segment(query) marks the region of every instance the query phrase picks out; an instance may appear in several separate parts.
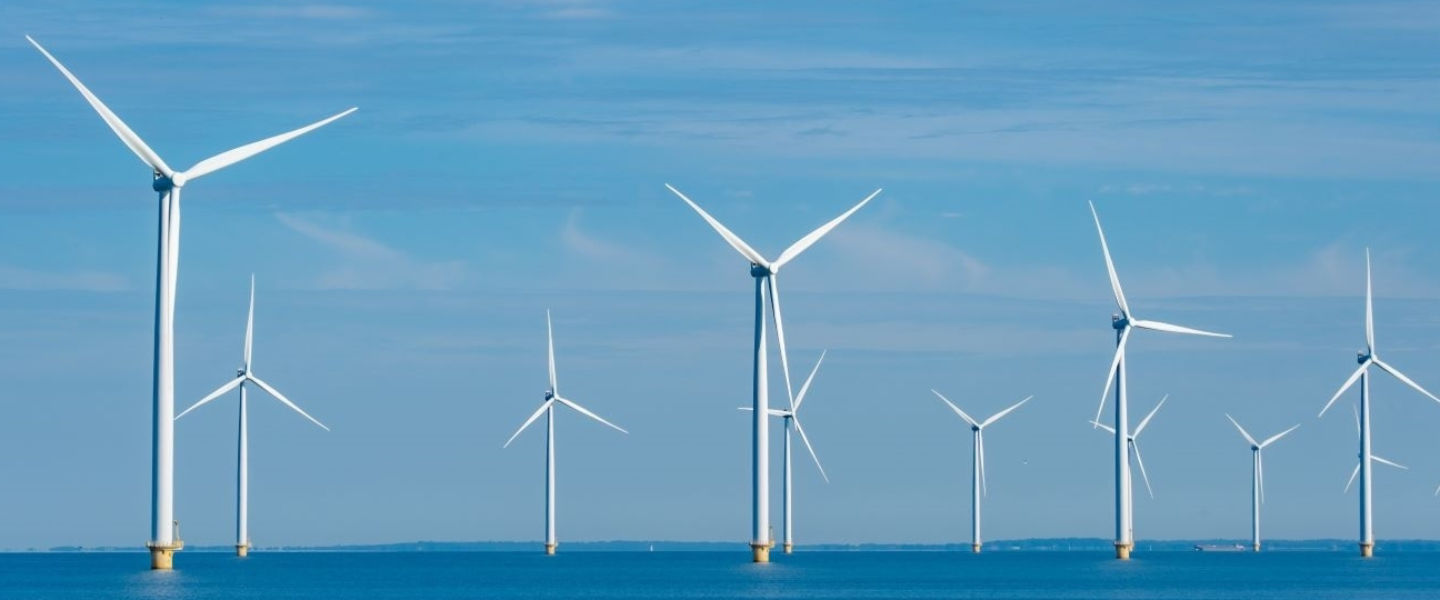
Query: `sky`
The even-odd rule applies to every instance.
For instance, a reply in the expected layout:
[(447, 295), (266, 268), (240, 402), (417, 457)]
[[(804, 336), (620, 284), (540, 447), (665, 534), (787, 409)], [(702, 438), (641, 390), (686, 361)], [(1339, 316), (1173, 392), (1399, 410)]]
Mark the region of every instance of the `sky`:
[[(1353, 368), (1363, 341), (1364, 248), (1373, 249), (1378, 353), (1419, 382), (1440, 392), (1440, 245), (1435, 242), (1440, 144), (1440, 6), (1421, 2), (1004, 3), (900, 2), (651, 2), (564, 0), (304, 4), (10, 0), (0, 11), (0, 381), (0, 548), (144, 544), (149, 530), (151, 373), (156, 207), (148, 173), (23, 36), (32, 34), (176, 167), (359, 105), (357, 114), (186, 187), (177, 323), (177, 405), (183, 408), (232, 377), (240, 359), (249, 278), (257, 277), (254, 371), (333, 429), (326, 433), (265, 396), (251, 396), (251, 537), (258, 546), (445, 540), (540, 540), (543, 532), (543, 431), (500, 446), (544, 398), (546, 308), (554, 312), (559, 378), (567, 396), (631, 431), (626, 436), (563, 410), (557, 419), (560, 541), (628, 539), (749, 541), (749, 420), (752, 285), (745, 262), (662, 184), (671, 182), (769, 257), (880, 187), (885, 192), (785, 269), (785, 326), (796, 379), (829, 349), (801, 416), (831, 481), (796, 456), (796, 542), (968, 542), (970, 430), (929, 392), (937, 388), (972, 414), (988, 415), (1032, 393), (1034, 399), (987, 433), (986, 538), (1113, 536), (1111, 440), (1090, 427), (1113, 348), (1112, 299), (1087, 201), (1098, 207), (1131, 305), (1139, 316), (1236, 334), (1230, 341), (1138, 332), (1129, 345), (1132, 415), (1171, 398), (1141, 438), (1156, 498), (1136, 492), (1136, 538), (1246, 537), (1249, 530), (1250, 449), (1224, 417), (1229, 412), (1257, 437), (1302, 425), (1267, 451), (1267, 538), (1355, 537), (1356, 496), (1341, 492), (1357, 457), (1350, 394), (1321, 420), (1315, 415)], [(1382, 376), (1374, 384), (1375, 453), (1411, 468), (1375, 471), (1377, 537), (1440, 538), (1440, 456), (1433, 450), (1440, 405)], [(233, 544), (235, 399), (232, 395), (177, 423), (176, 512), (189, 545)], [(771, 398), (784, 398), (775, 362)]]

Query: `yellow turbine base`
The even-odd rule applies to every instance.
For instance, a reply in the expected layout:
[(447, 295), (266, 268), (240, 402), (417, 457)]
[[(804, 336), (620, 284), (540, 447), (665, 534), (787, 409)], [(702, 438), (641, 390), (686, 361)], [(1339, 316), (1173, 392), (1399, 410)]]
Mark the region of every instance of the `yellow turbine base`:
[(236, 556), (243, 558), (248, 556), (249, 546), (248, 544), (237, 544), (235, 548), (236, 548)]
[(1252, 545), (1252, 550), (1255, 552), (1260, 552), (1261, 550), (1261, 544), (1257, 543), (1256, 543)]
[(1363, 542), (1359, 544), (1360, 548), (1360, 553), (1363, 558), (1373, 558), (1373, 543)]
[(1133, 548), (1133, 544), (1127, 543), (1117, 542), (1114, 544), (1116, 552), (1116, 558), (1120, 560), (1129, 560)]
[(183, 541), (176, 540), (172, 543), (167, 545), (153, 542), (147, 544), (147, 548), (149, 548), (151, 557), (151, 570), (173, 570), (173, 554), (183, 548)]
[(770, 562), (770, 550), (773, 544), (771, 543), (755, 543), (751, 542), (752, 554), (752, 560), (756, 563), (766, 563)]
[(545, 546), (545, 555), (555, 555), (558, 544), (547, 543)]
[(793, 553), (793, 544), (788, 542), (783, 544), (783, 552), (788, 555)]
[(972, 543), (971, 548), (972, 548), (972, 552), (977, 554), (981, 552), (982, 545), (979, 543)]

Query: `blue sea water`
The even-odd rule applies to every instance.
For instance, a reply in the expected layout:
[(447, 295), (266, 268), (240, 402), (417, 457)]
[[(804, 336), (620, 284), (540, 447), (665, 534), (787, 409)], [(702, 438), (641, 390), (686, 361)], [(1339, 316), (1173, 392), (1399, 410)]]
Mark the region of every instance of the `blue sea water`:
[(781, 598), (791, 600), (833, 598), (896, 599), (967, 598), (1024, 599), (1267, 599), (1440, 598), (1440, 553), (1398, 553), (1365, 560), (1348, 553), (1293, 552), (1241, 553), (1154, 552), (1121, 563), (1102, 553), (1060, 552), (1000, 552), (978, 555), (948, 552), (801, 552), (764, 565), (751, 564), (745, 552), (576, 552), (549, 557), (536, 553), (479, 552), (375, 553), (257, 553), (244, 560), (222, 553), (181, 553), (174, 572), (148, 572), (148, 555), (116, 553), (62, 554), (0, 554), (0, 599), (294, 599), (359, 598), (419, 600), (482, 598), (672, 599)]

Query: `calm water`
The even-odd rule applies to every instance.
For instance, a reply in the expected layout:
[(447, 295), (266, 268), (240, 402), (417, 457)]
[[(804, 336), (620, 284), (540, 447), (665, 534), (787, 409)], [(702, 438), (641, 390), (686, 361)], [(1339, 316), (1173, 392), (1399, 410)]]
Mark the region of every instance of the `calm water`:
[(981, 555), (933, 552), (816, 552), (795, 554), (768, 565), (749, 564), (747, 551), (720, 553), (573, 553), (550, 557), (527, 553), (257, 553), (244, 561), (225, 554), (181, 553), (174, 572), (148, 572), (146, 554), (0, 554), (0, 599), (152, 598), (203, 599), (363, 598), (394, 599), (504, 598), (782, 598), (789, 599), (840, 598), (1156, 598), (1349, 599), (1365, 597), (1395, 599), (1440, 597), (1440, 553), (1396, 553), (1366, 561), (1346, 553), (1226, 553), (1156, 552), (1122, 564), (1101, 553), (996, 553)]

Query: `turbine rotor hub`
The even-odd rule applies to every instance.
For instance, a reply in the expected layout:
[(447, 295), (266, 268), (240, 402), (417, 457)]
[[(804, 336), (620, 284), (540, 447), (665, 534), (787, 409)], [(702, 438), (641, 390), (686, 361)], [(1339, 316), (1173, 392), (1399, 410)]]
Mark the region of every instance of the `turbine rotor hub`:
[(552, 400), (555, 396), (554, 391), (547, 389), (544, 394), (544, 397), (546, 401)]

